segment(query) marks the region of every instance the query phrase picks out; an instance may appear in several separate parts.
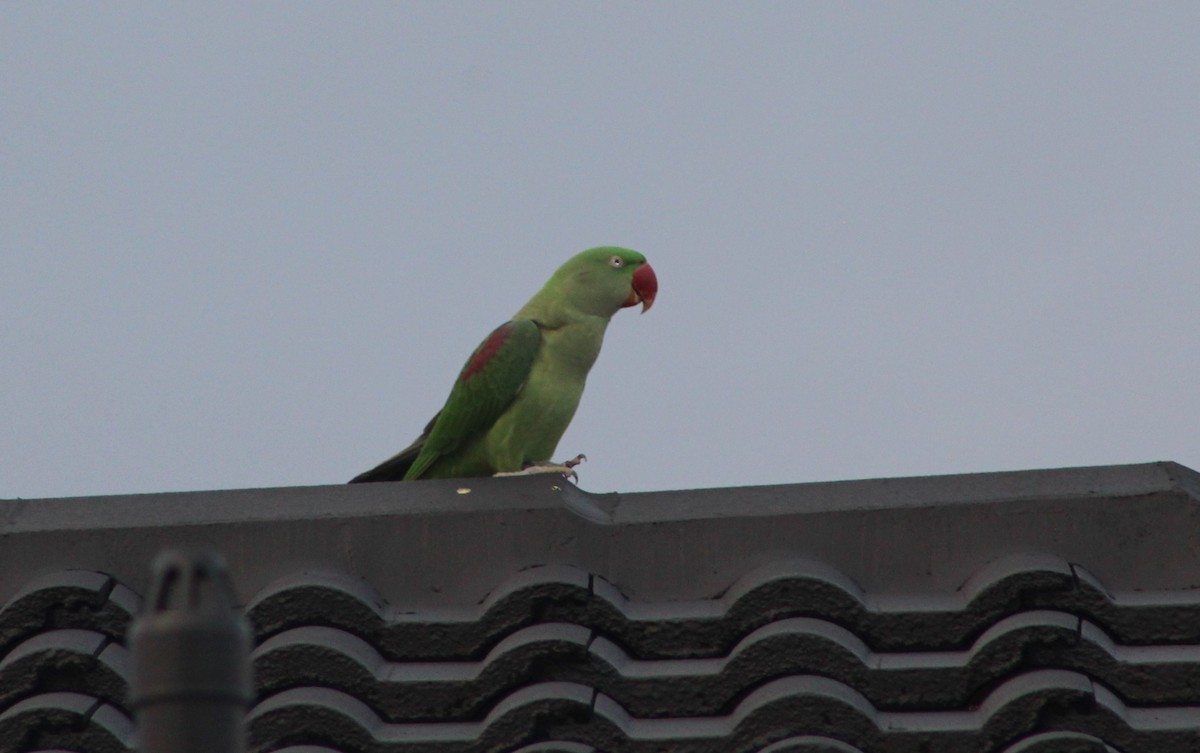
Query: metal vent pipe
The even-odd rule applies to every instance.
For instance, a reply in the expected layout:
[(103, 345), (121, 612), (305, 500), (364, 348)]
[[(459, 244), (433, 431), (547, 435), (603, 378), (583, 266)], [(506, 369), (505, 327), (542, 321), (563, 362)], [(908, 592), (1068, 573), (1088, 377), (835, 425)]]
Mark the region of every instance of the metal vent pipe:
[(131, 691), (139, 753), (244, 753), (246, 748), (245, 713), (253, 697), (249, 660), (251, 633), (245, 618), (239, 613), (229, 573), (222, 558), (212, 551), (175, 549), (160, 553), (153, 562), (152, 583), (141, 616), (132, 624), (128, 636), (133, 658)]

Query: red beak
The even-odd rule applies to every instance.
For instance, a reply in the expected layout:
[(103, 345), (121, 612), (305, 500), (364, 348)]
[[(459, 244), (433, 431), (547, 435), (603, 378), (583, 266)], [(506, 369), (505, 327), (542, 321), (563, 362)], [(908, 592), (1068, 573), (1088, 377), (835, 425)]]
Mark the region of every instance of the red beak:
[(643, 307), (642, 313), (648, 311), (652, 306), (656, 296), (658, 287), (656, 275), (649, 263), (643, 263), (634, 273), (632, 277), (632, 288), (628, 297), (623, 304), (624, 308), (642, 303)]

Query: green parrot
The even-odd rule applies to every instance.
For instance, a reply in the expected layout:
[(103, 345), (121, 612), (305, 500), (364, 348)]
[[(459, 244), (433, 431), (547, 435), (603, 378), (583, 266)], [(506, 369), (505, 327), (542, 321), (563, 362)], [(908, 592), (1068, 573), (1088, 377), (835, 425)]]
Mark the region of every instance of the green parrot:
[(556, 465), (550, 460), (580, 401), (588, 372), (598, 356), (609, 319), (621, 308), (642, 304), (643, 313), (653, 305), (657, 291), (656, 274), (641, 253), (620, 247), (597, 247), (578, 254), (562, 265), (536, 295), (509, 321), (497, 328), (476, 348), (460, 372), (446, 402), (413, 443), (391, 458), (354, 478), (350, 483), (554, 472), (574, 475), (571, 469), (583, 456)]

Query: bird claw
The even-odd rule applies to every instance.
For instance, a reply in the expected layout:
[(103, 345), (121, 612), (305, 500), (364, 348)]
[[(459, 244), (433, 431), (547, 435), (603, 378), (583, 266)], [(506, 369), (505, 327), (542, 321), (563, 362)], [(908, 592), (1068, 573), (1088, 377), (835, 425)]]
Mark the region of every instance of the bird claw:
[(520, 471), (504, 472), (498, 472), (492, 475), (496, 477), (521, 476), (544, 474), (556, 474), (574, 481), (578, 482), (578, 475), (574, 468), (587, 459), (585, 455), (579, 454), (574, 458), (558, 463), (535, 464), (527, 466)]

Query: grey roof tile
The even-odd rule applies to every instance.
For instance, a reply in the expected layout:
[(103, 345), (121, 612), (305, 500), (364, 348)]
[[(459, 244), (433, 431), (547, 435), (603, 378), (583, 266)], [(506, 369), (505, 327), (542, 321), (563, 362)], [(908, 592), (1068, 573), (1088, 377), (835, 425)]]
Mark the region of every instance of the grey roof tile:
[[(126, 650), (106, 635), (86, 630), (64, 629), (36, 634), (13, 648), (0, 659), (0, 709), (21, 698), (52, 691), (64, 691), (89, 694), (107, 703), (123, 709), (129, 678), (129, 658)], [(46, 671), (53, 666), (54, 672)]]
[[(1143, 589), (1113, 592), (1084, 566), (1072, 564), (1077, 586), (1068, 593), (1054, 599), (1056, 605), (1084, 615), (1121, 641), (1132, 644), (1178, 643), (1200, 643), (1200, 586), (1168, 590)], [(1048, 598), (1043, 594), (1031, 594), (1030, 605), (1048, 603)]]
[(332, 625), (365, 638), (384, 655), (394, 659), (415, 658), (428, 659), (482, 656), (498, 639), (520, 628), (542, 621), (554, 621), (557, 615), (574, 615), (589, 606), (591, 575), (573, 567), (530, 567), (504, 580), (479, 603), (468, 606), (413, 610), (400, 605), (391, 608), (367, 583), (341, 575), (324, 573), (296, 575), (272, 584), (247, 604), (247, 614), (259, 635), (271, 635), (295, 626), (317, 624)]
[(450, 751), (511, 749), (514, 744), (539, 734), (548, 719), (585, 717), (595, 692), (589, 689), (562, 683), (546, 683), (522, 688), (499, 703), (480, 722), (388, 724), (379, 718), (368, 706), (352, 696), (326, 688), (297, 688), (271, 696), (252, 709), (248, 720), (252, 747), (263, 749), (299, 736), (321, 744), (336, 740), (338, 745), (356, 751), (379, 751), (402, 750), (414, 753)]
[(486, 605), (446, 619), (419, 611), (405, 614), (401, 620), (387, 621), (388, 609), (375, 609), (342, 590), (331, 590), (322, 582), (294, 581), (248, 609), (261, 634), (271, 634), (279, 622), (255, 619), (263, 601), (280, 600), (294, 625), (323, 624), (359, 635), (387, 659), (449, 660), (483, 656), (505, 635), (537, 621), (563, 621), (585, 626), (619, 643), (631, 656), (643, 658), (721, 657), (752, 630), (789, 617), (813, 616), (847, 627), (866, 644), (880, 650), (964, 650), (997, 621), (1033, 607), (1093, 615), (1095, 623), (1108, 632), (1110, 617), (1125, 634), (1113, 636), (1130, 645), (1200, 641), (1196, 625), (1190, 622), (1196, 606), (1196, 593), (1164, 591), (1151, 606), (1142, 596), (1127, 606), (1124, 593), (1115, 597), (1086, 585), (1082, 594), (1073, 580), (1054, 578), (1059, 571), (1016, 569), (1027, 560), (1019, 556), (1002, 568), (987, 568), (996, 579), (973, 591), (964, 590), (921, 600), (914, 594), (905, 599), (864, 597), (851, 590), (833, 586), (828, 571), (815, 578), (804, 563), (787, 563), (740, 578), (738, 587), (715, 599), (696, 602), (637, 603), (629, 601), (598, 577), (592, 576), (590, 593), (577, 586), (578, 578), (564, 583), (555, 579), (566, 571), (559, 567), (535, 581), (522, 573), (523, 591), (504, 587), (503, 610), (522, 619), (497, 619)]
[(468, 719), (479, 717), (498, 699), (517, 687), (560, 673), (560, 666), (585, 662), (592, 633), (581, 626), (549, 622), (520, 629), (497, 644), (487, 657), (477, 662), (387, 662), (367, 643), (337, 629), (322, 627), (299, 628), (272, 637), (256, 649), (252, 658), (261, 694), (317, 682), (355, 696), (393, 720)]
[(799, 728), (865, 750), (885, 750), (891, 753), (961, 753), (992, 750), (1022, 736), (1041, 732), (1040, 725), (1065, 728), (1072, 732), (1115, 741), (1119, 749), (1191, 753), (1200, 745), (1200, 707), (1139, 709), (1127, 707), (1112, 694), (1081, 675), (1056, 669), (1022, 674), (998, 686), (976, 709), (930, 712), (881, 712), (850, 688), (824, 677), (794, 676), (772, 681), (748, 694), (726, 717), (647, 719), (633, 717), (613, 699), (578, 684), (548, 683), (525, 687), (503, 700), (479, 723), (387, 724), (365, 705), (347, 695), (325, 689), (288, 690), (262, 703), (251, 713), (251, 738), (259, 744), (283, 734), (332, 734), (356, 751), (418, 751), (499, 750), (529, 737), (550, 734), (616, 753), (666, 749), (674, 751), (755, 751)]
[(125, 626), (138, 607), (139, 601), (128, 588), (120, 587), (112, 577), (103, 573), (81, 570), (64, 570), (41, 573), (24, 582), (0, 610), (0, 658), (9, 651), (12, 645), (38, 632), (61, 628), (81, 628), (95, 631), (117, 640), (122, 638)]
[(59, 747), (91, 753), (128, 753), (133, 747), (133, 726), (131, 720), (122, 712), (93, 697), (81, 693), (53, 692), (25, 698), (0, 712), (0, 751), (22, 751), (45, 747)]
[(254, 660), (261, 694), (317, 682), (356, 696), (391, 721), (474, 718), (495, 699), (520, 686), (554, 678), (594, 686), (639, 717), (721, 714), (745, 690), (782, 675), (819, 673), (857, 689), (878, 708), (966, 707), (998, 678), (1022, 671), (1046, 667), (1078, 670), (1118, 690), (1129, 701), (1145, 705), (1186, 704), (1195, 698), (1200, 676), (1200, 646), (1127, 647), (1116, 644), (1098, 628), (1068, 613), (1039, 610), (1009, 616), (987, 630), (965, 651), (874, 653), (848, 629), (814, 618), (788, 618), (757, 629), (742, 640), (726, 658), (680, 660), (639, 660), (626, 654), (619, 645), (580, 626), (554, 623), (523, 628), (500, 642), (479, 662), (387, 662), (366, 642), (335, 629), (322, 627), (299, 628), (270, 638), (255, 651)]
[(257, 703), (249, 719), (256, 752), (592, 753), (1173, 753), (1200, 750), (1200, 587), (1200, 476), (1175, 464), (600, 496), (541, 479), (471, 481), (465, 495), (456, 481), (0, 503), (0, 751), (59, 748), (79, 752), (129, 750), (127, 625), (139, 606), (150, 557), (164, 546), (201, 539), (224, 550), (256, 633)]
[(1069, 732), (1048, 732), (1029, 736), (1005, 748), (997, 753), (1122, 753), (1098, 738), (1088, 734)]

